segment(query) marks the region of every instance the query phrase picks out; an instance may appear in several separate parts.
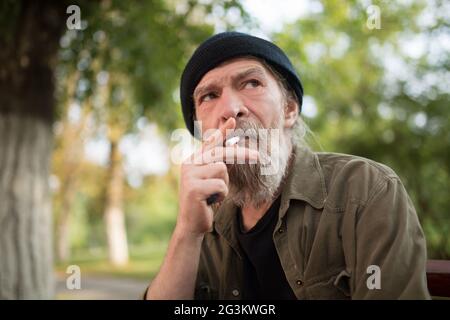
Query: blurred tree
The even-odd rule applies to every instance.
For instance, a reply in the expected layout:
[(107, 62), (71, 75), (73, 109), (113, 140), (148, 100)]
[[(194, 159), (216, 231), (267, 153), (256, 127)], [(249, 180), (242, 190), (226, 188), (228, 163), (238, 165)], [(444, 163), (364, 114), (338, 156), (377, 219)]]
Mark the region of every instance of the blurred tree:
[[(205, 2), (201, 4), (191, 1), (176, 3), (176, 11), (161, 1), (134, 2), (132, 6), (121, 1), (71, 1), (81, 7), (82, 30), (71, 30), (61, 37), (66, 25), (68, 1), (17, 1), (5, 0), (0, 3), (0, 66), (0, 148), (2, 157), (0, 163), (0, 201), (2, 205), (0, 209), (0, 245), (2, 258), (0, 264), (0, 298), (50, 298), (53, 293), (52, 261), (50, 232), (49, 171), (48, 167), (52, 144), (52, 126), (55, 115), (53, 72), (57, 63), (62, 66), (62, 74), (77, 82), (74, 97), (68, 97), (66, 102), (72, 100), (91, 107), (94, 114), (108, 113), (109, 106), (97, 104), (88, 100), (95, 96), (95, 85), (112, 71), (111, 79), (125, 77), (124, 81), (112, 81), (109, 86), (112, 100), (119, 98), (124, 88), (114, 88), (125, 85), (133, 101), (126, 102), (137, 111), (124, 120), (123, 131), (134, 127), (133, 119), (144, 112), (170, 129), (179, 119), (172, 97), (182, 62), (193, 45), (211, 33), (213, 29), (202, 21), (204, 14), (219, 6), (226, 8), (241, 8), (237, 1), (228, 0)], [(120, 188), (115, 188), (116, 182), (108, 187), (108, 197), (115, 197), (117, 201), (106, 201), (121, 212)], [(113, 168), (121, 166), (113, 151), (110, 169), (110, 181), (122, 181), (119, 171)], [(90, 68), (91, 61), (99, 61), (100, 73)], [(104, 51), (97, 50), (97, 45), (106, 40), (110, 41)], [(74, 181), (67, 184), (64, 180), (65, 190), (73, 190)], [(65, 200), (62, 210), (69, 212), (70, 201)], [(62, 46), (59, 61), (57, 56), (59, 42)], [(79, 79), (72, 77), (72, 72), (80, 72)], [(67, 221), (63, 214), (60, 221)], [(109, 128), (114, 133), (117, 128)]]
[[(445, 1), (415, 1), (399, 2), (377, 1), (368, 2), (355, 0), (343, 2), (324, 0), (311, 2), (312, 13), (287, 27), (274, 36), (277, 43), (287, 50), (302, 78), (306, 94), (304, 114), (310, 114), (311, 129), (320, 135), (322, 144), (327, 151), (345, 152), (367, 157), (390, 165), (401, 177), (414, 202), (427, 237), (429, 253), (432, 258), (450, 258), (450, 199), (448, 195), (450, 188), (450, 131), (449, 86), (449, 57), (444, 45), (438, 45), (448, 40), (449, 32)], [(381, 15), (381, 29), (372, 29), (368, 23), (371, 4), (379, 7)]]
[(63, 179), (57, 180), (60, 185), (55, 186), (56, 191), (53, 197), (55, 210), (58, 214), (57, 218), (56, 241), (56, 251), (58, 262), (67, 261), (70, 256), (70, 244), (69, 231), (70, 219), (72, 207), (76, 197), (77, 185), (78, 181), (77, 177), (80, 173), (84, 156), (84, 147), (85, 139), (89, 134), (87, 125), (89, 118), (89, 112), (90, 108), (86, 105), (90, 100), (86, 100), (85, 106), (79, 106), (73, 98), (79, 78), (79, 72), (74, 72), (68, 77), (60, 81), (65, 84), (66, 88), (64, 96), (60, 96), (60, 104), (63, 104), (63, 112), (60, 120), (55, 128), (57, 132), (55, 139), (55, 143), (52, 162), (53, 174), (57, 177), (66, 177)]
[(43, 299), (52, 297), (54, 288), (52, 262), (51, 234), (50, 230), (51, 222), (50, 200), (48, 184), (49, 172), (49, 160), (52, 149), (52, 123), (54, 116), (54, 92), (53, 71), (57, 58), (58, 42), (65, 25), (65, 6), (63, 1), (27, 1), (2, 1), (0, 5), (0, 67), (0, 204), (0, 299)]
[[(235, 9), (244, 21), (247, 16), (237, 1), (214, 0), (200, 3), (193, 1), (178, 1), (168, 4), (163, 1), (154, 1), (140, 2), (130, 6), (121, 1), (103, 1), (96, 10), (88, 10), (88, 14), (83, 16), (88, 26), (81, 31), (67, 31), (61, 41), (61, 62), (60, 66), (62, 79), (74, 73), (80, 73), (79, 88), (74, 94), (77, 100), (82, 101), (92, 97), (92, 103), (88, 104), (98, 126), (109, 142), (110, 150), (107, 178), (105, 192), (105, 204), (104, 215), (110, 260), (115, 265), (127, 264), (128, 254), (123, 201), (123, 186), (124, 182), (123, 161), (119, 146), (123, 136), (136, 130), (136, 120), (143, 116), (148, 117), (165, 131), (182, 125), (179, 108), (174, 98), (183, 64), (194, 46), (213, 32), (212, 26), (204, 22), (204, 18), (219, 7), (224, 11)], [(67, 219), (63, 219), (67, 213), (61, 213), (57, 223), (67, 225)], [(67, 233), (68, 227), (61, 226), (58, 230)], [(59, 234), (58, 239), (65, 240), (64, 234)]]

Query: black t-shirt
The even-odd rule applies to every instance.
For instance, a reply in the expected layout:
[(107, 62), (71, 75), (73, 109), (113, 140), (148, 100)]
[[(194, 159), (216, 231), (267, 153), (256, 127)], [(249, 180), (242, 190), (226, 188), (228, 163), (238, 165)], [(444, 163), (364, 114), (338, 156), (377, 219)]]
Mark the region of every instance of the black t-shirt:
[(273, 232), (277, 222), (279, 208), (280, 206), (280, 197), (278, 197), (264, 215), (253, 228), (245, 233), (242, 221), (242, 214), (240, 210), (237, 215), (238, 223), (238, 231), (237, 237), (241, 247), (245, 253), (244, 258), (244, 289), (245, 299), (278, 299), (282, 300), (297, 299), (288, 283), (280, 262), (273, 240)]

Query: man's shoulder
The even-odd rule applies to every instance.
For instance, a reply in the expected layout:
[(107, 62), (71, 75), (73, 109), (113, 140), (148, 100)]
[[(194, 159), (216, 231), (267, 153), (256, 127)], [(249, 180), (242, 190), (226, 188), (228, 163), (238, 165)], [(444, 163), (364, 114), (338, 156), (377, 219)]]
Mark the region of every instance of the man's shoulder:
[(360, 202), (365, 202), (384, 184), (393, 179), (400, 181), (398, 176), (393, 169), (386, 165), (381, 163), (364, 157), (342, 153), (324, 152), (315, 152), (321, 169), (329, 196), (340, 198), (344, 197)]
[(363, 157), (349, 154), (330, 152), (315, 152), (318, 158), (320, 164), (323, 170), (332, 171), (329, 173), (336, 173), (336, 171), (349, 171), (360, 170), (367, 171), (368, 174), (372, 172), (386, 177), (387, 178), (398, 178), (398, 177), (394, 170), (388, 166), (382, 163)]

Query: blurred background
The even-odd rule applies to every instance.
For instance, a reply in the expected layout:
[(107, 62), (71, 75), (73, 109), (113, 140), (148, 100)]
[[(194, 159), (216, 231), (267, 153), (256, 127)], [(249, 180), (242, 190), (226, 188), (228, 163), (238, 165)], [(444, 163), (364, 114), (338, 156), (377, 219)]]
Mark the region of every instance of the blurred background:
[[(315, 134), (311, 144), (314, 150), (355, 154), (387, 164), (400, 176), (415, 206), (426, 235), (429, 259), (450, 259), (450, 103), (449, 96), (450, 2), (406, 0), (399, 1), (256, 0), (48, 1), (24, 1), (0, 0), (0, 274), (0, 298), (102, 299), (107, 298), (139, 299), (161, 264), (176, 219), (179, 166), (170, 159), (173, 149), (179, 142), (172, 138), (173, 129), (183, 128), (178, 86), (183, 67), (197, 45), (212, 34), (227, 30), (241, 31), (272, 40), (288, 54), (302, 79), (305, 95), (302, 115)], [(81, 275), (80, 287), (74, 277)]]

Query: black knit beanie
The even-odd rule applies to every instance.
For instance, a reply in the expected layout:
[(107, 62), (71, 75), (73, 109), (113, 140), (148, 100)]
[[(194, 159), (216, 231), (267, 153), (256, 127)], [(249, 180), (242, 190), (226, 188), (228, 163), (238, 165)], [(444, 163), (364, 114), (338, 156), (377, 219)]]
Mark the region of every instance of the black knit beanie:
[(225, 32), (214, 35), (201, 44), (196, 50), (188, 62), (182, 74), (180, 88), (180, 95), (184, 119), (187, 127), (192, 135), (194, 135), (194, 108), (193, 93), (196, 87), (204, 75), (209, 71), (225, 61), (234, 58), (241, 56), (253, 56), (262, 59), (284, 77), (289, 85), (294, 91), (298, 99), (299, 105), (299, 112), (301, 111), (303, 92), (303, 88), (300, 79), (290, 61), (281, 49), (274, 44), (266, 40), (243, 33), (233, 32)]

